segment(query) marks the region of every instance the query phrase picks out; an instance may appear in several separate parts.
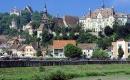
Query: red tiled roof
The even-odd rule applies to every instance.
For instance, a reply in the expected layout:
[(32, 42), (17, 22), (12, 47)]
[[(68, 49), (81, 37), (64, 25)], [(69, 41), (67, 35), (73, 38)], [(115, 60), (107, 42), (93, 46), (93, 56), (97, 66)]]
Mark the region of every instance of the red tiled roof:
[(53, 43), (53, 48), (56, 49), (60, 49), (64, 48), (67, 44), (71, 44), (76, 45), (76, 41), (74, 40), (54, 40)]

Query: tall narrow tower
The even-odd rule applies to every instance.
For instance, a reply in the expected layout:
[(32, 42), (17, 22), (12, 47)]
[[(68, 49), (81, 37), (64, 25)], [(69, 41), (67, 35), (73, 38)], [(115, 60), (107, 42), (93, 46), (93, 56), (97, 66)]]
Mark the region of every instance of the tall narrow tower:
[(104, 0), (102, 0), (102, 6), (100, 7), (105, 8), (105, 5)]
[(47, 12), (47, 7), (46, 2), (44, 8), (44, 13), (48, 14), (47, 13), (48, 11)]

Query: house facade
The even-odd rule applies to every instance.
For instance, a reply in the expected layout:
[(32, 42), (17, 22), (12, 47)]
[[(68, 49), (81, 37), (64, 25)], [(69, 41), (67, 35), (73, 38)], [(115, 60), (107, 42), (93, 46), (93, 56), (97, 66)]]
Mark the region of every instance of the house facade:
[(122, 39), (119, 40), (115, 41), (117, 42), (112, 42), (112, 57), (110, 58), (115, 59), (117, 59), (119, 54), (118, 51), (119, 48), (121, 47), (124, 52), (124, 54), (122, 58), (123, 59), (129, 58), (128, 57), (130, 54), (130, 42), (128, 42)]
[(54, 40), (53, 43), (53, 53), (52, 54), (54, 58), (66, 58), (64, 54), (64, 47), (69, 44), (72, 44), (76, 46), (76, 41), (74, 40)]
[(92, 43), (84, 43), (82, 44), (78, 44), (78, 47), (82, 49), (82, 51), (84, 58), (90, 59), (92, 57), (93, 53), (93, 52), (96, 48), (96, 44)]
[(79, 22), (83, 24), (82, 25), (85, 31), (86, 30), (91, 30), (93, 32), (97, 33), (104, 30), (105, 27), (108, 26), (112, 28), (115, 23), (116, 22), (121, 25), (125, 25), (128, 21), (128, 19), (129, 19), (127, 14), (123, 13), (119, 13), (115, 11), (113, 7), (111, 8), (107, 8), (103, 7), (101, 8), (94, 10), (96, 11), (91, 11), (91, 9), (89, 9), (89, 13), (81, 18), (80, 18)]

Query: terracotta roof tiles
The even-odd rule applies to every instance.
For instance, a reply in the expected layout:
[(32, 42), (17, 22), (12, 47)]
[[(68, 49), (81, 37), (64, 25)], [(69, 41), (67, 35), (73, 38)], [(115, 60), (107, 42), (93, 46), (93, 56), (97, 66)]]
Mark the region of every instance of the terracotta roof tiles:
[(74, 40), (54, 40), (53, 43), (53, 48), (56, 49), (60, 49), (64, 48), (67, 44), (71, 44), (76, 45), (76, 41)]

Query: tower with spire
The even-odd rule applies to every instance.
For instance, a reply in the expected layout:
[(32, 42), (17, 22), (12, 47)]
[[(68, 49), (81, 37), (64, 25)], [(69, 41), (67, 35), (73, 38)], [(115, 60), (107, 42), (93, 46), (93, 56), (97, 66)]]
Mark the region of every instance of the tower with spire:
[(46, 24), (48, 21), (49, 20), (48, 15), (47, 7), (46, 2), (45, 4), (42, 17), (42, 23)]
[(105, 8), (105, 5), (104, 0), (102, 0), (102, 8)]

